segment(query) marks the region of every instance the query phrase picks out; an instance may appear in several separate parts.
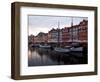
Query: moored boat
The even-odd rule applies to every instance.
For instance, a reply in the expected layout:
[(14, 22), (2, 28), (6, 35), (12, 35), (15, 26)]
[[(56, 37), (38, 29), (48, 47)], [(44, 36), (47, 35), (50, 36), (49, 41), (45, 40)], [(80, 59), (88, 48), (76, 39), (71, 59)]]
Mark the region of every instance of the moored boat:
[(39, 45), (40, 48), (44, 48), (47, 49), (52, 47), (49, 45)]
[(83, 51), (83, 47), (73, 47), (69, 49), (71, 50), (69, 51), (78, 52), (82, 52)]
[(67, 53), (70, 52), (70, 49), (64, 48), (55, 48), (54, 50), (57, 52), (63, 53)]

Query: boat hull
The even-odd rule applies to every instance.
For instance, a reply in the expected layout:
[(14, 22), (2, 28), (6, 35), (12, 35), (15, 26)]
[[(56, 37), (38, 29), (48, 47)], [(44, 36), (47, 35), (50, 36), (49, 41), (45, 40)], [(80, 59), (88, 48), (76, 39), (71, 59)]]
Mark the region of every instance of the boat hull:
[(57, 52), (64, 53), (69, 53), (70, 51), (70, 49), (66, 49), (60, 48), (57, 48), (53, 49)]
[(82, 52), (83, 51), (83, 47), (74, 48), (74, 47), (70, 49), (72, 53), (73, 52)]

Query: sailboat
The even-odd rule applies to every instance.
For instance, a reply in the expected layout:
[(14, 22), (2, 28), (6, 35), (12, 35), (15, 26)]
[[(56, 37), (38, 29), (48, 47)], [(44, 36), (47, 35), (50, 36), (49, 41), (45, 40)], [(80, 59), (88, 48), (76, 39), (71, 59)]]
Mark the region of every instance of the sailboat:
[[(77, 46), (77, 45), (80, 45), (78, 43), (74, 43), (74, 41), (73, 41), (73, 30), (72, 30), (72, 45), (74, 46), (70, 48), (70, 50), (71, 52), (82, 52), (83, 51), (83, 47), (82, 46)], [(73, 29), (73, 18), (72, 18), (72, 23), (71, 24), (72, 29)], [(76, 45), (77, 47), (75, 47)]]
[(69, 48), (64, 48), (60, 47), (60, 22), (58, 20), (58, 47), (56, 47), (53, 49), (57, 52), (63, 53), (67, 53), (71, 51), (70, 50)]

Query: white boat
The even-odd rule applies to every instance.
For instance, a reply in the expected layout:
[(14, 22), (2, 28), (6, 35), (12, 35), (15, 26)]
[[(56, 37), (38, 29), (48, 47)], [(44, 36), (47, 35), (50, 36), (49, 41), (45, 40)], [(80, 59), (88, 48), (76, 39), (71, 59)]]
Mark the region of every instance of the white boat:
[(51, 48), (51, 46), (49, 45), (39, 45), (40, 48)]
[(83, 47), (73, 47), (69, 49), (72, 51), (77, 52), (82, 52), (83, 51)]
[(65, 46), (65, 48), (68, 48), (69, 49), (73, 47), (69, 46)]
[(55, 48), (54, 50), (57, 52), (66, 53), (70, 52), (70, 49), (64, 48)]

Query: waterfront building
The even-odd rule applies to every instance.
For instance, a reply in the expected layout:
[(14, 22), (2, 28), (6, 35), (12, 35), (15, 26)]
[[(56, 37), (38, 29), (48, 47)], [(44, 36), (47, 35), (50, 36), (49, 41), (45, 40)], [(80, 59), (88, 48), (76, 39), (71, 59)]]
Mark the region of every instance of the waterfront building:
[[(29, 43), (39, 43), (42, 44), (40, 43), (44, 44), (49, 43), (47, 44), (51, 43), (49, 44), (56, 44), (54, 45), (58, 44), (62, 44), (63, 46), (67, 46), (68, 44), (75, 43), (87, 43), (87, 41), (88, 33), (87, 35), (88, 29), (88, 21), (86, 20), (82, 20), (79, 24), (75, 25), (73, 25), (73, 20), (70, 27), (65, 27), (61, 29), (60, 28), (55, 29), (53, 28), (47, 33), (45, 33), (41, 32), (37, 34), (39, 35), (36, 36), (32, 35), (31, 34), (28, 38)], [(59, 23), (58, 22), (58, 26), (59, 28)]]
[(81, 42), (85, 42), (86, 43), (87, 42), (88, 34), (88, 21), (86, 20), (82, 20), (84, 21), (80, 22), (79, 27), (79, 41)]
[(69, 30), (69, 38), (70, 36), (69, 42), (78, 42), (78, 34), (79, 36), (78, 31), (79, 25), (74, 25), (70, 27)]
[(34, 43), (34, 35), (30, 35), (29, 37), (28, 35), (28, 42), (29, 44)]
[(62, 42), (64, 45), (68, 45), (68, 43), (84, 43), (85, 42), (86, 44), (87, 40), (87, 34), (88, 36), (87, 32), (88, 24), (87, 22), (89, 21), (86, 20), (81, 21), (78, 25), (73, 25), (73, 22), (72, 22), (70, 27), (65, 27), (61, 29), (62, 35)]
[(46, 33), (40, 32), (36, 37), (35, 35), (34, 42), (37, 43), (47, 43), (48, 41), (48, 34)]
[(54, 28), (50, 30), (48, 34), (48, 42), (51, 43), (57, 43), (58, 41), (58, 33), (57, 29), (54, 29)]
[(60, 30), (61, 29), (56, 28), (58, 29), (53, 29), (55, 28), (51, 29), (48, 33), (48, 42), (51, 43), (55, 43), (62, 42), (62, 34)]
[(61, 29), (62, 35), (62, 41), (63, 45), (67, 45), (68, 41), (69, 43), (70, 38), (69, 27), (65, 27)]

